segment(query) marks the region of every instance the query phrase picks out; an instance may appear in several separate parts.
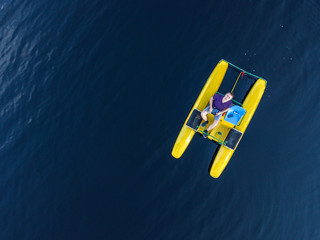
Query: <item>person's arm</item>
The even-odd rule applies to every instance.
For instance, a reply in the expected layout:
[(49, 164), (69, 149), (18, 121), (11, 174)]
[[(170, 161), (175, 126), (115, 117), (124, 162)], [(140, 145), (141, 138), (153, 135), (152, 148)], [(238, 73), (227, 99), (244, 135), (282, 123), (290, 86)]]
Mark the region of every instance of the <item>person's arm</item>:
[(210, 99), (210, 113), (212, 113), (213, 107), (213, 103), (217, 100), (218, 96), (216, 93), (215, 95), (213, 95)]
[(232, 102), (230, 102), (232, 101), (228, 102), (227, 108), (224, 109), (217, 113), (217, 115), (223, 114), (224, 113), (228, 111), (232, 106)]
[(213, 97), (211, 97), (210, 100), (210, 114), (212, 112), (213, 108), (212, 106), (213, 102)]
[(228, 111), (230, 108), (226, 108), (228, 109), (225, 109), (221, 111), (220, 111), (215, 115), (219, 115), (224, 113)]

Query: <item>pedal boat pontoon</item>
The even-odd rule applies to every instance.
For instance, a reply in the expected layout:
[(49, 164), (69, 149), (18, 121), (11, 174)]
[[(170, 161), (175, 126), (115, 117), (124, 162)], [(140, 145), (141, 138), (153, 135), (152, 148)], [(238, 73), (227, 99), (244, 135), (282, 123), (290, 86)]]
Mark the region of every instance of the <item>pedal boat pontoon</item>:
[[(242, 103), (233, 100), (233, 106), (221, 118), (217, 126), (211, 131), (206, 138), (217, 143), (220, 145), (215, 154), (214, 159), (209, 171), (211, 176), (215, 178), (219, 177), (225, 168), (237, 147), (241, 139), (253, 116), (265, 90), (267, 84), (266, 80), (247, 72), (232, 64), (224, 60), (221, 59), (209, 77), (188, 115), (180, 132), (175, 142), (172, 152), (172, 156), (176, 158), (180, 158), (190, 143), (195, 133), (204, 134), (204, 128), (200, 126), (203, 121), (201, 117), (201, 111), (205, 109), (208, 106), (210, 98), (217, 92), (225, 76), (227, 69), (230, 68), (240, 73), (231, 91), (232, 92), (240, 77), (246, 76), (254, 80), (254, 83), (248, 92)], [(207, 115), (209, 123), (208, 126), (213, 122), (214, 118), (212, 114)]]

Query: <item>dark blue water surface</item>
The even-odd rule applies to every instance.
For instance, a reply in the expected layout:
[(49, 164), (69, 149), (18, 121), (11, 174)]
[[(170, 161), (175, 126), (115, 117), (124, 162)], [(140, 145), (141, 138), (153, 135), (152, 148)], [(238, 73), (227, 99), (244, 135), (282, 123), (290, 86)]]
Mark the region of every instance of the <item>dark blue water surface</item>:
[[(140, 0), (42, 1), (2, 0), (0, 4), (0, 67), (1, 77), (0, 100), (0, 240), (25, 239), (153, 239), (157, 240), (248, 239), (320, 239), (320, 152), (319, 148), (320, 32), (320, 1), (150, 1)], [(219, 179), (212, 179), (207, 171), (217, 145), (196, 135), (181, 159), (175, 159), (170, 155), (173, 145), (187, 114), (216, 64), (222, 58), (268, 80), (268, 87), (254, 117), (233, 157)], [(236, 91), (236, 100), (251, 83), (243, 79)]]

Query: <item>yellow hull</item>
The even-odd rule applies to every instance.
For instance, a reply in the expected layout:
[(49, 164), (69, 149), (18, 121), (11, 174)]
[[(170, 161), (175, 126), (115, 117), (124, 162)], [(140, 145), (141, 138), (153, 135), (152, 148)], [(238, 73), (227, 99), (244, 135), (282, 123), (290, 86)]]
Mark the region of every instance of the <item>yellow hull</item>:
[[(258, 79), (253, 86), (250, 91), (243, 103), (243, 107), (247, 112), (244, 117), (240, 125), (234, 128), (238, 130), (243, 133), (244, 133), (251, 120), (258, 105), (265, 90), (266, 86), (266, 80)], [(210, 175), (215, 178), (219, 177), (225, 168), (233, 154), (236, 149), (232, 150), (222, 145), (218, 151), (210, 170)]]
[(225, 75), (226, 71), (228, 67), (228, 62), (221, 60), (217, 65), (211, 74), (199, 95), (188, 116), (177, 138), (172, 151), (172, 156), (176, 158), (180, 158), (188, 146), (192, 139), (195, 133), (195, 131), (190, 128), (186, 126), (186, 124), (191, 114), (194, 109), (204, 109), (207, 105), (210, 99), (214, 93), (218, 90)]

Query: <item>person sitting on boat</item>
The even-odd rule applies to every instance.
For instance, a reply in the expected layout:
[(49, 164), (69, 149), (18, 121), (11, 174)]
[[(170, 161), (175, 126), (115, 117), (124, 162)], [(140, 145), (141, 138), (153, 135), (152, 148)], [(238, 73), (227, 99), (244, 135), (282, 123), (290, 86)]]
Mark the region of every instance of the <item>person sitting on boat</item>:
[(208, 123), (207, 114), (212, 113), (214, 116), (214, 122), (205, 130), (204, 131), (204, 137), (207, 137), (209, 131), (211, 131), (218, 123), (223, 113), (228, 111), (231, 106), (232, 108), (232, 100), (234, 96), (234, 94), (230, 92), (228, 92), (224, 96), (217, 93), (213, 96), (210, 98), (210, 102), (208, 106), (201, 112), (201, 116), (202, 118), (205, 122), (200, 125), (204, 128)]

